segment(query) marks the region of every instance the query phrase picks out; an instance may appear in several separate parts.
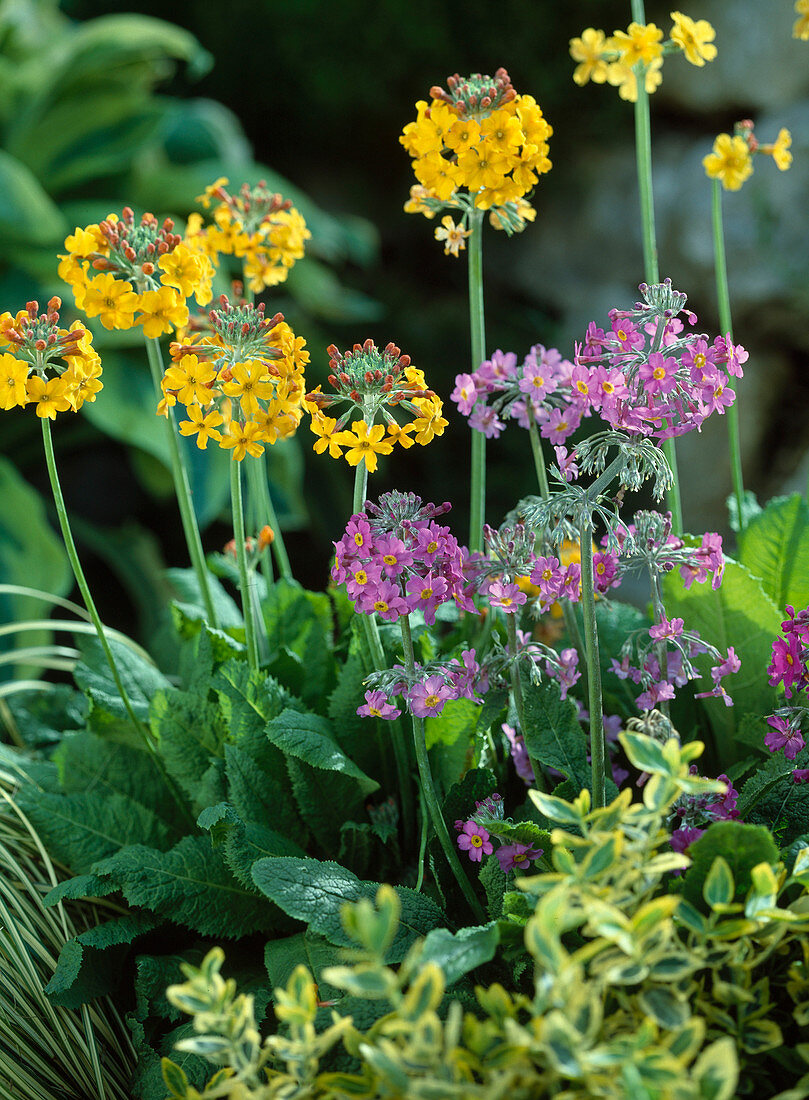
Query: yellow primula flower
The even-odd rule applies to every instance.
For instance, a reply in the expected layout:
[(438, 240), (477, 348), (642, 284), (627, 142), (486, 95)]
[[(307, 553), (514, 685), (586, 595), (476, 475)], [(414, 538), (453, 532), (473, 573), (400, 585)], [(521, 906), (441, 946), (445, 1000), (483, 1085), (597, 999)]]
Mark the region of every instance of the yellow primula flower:
[(67, 384), (63, 376), (56, 376), (47, 380), (35, 373), (27, 381), (27, 394), (29, 401), (37, 403), (35, 412), (38, 417), (54, 419), (57, 413), (70, 409), (71, 403), (67, 394)]
[(654, 23), (642, 24), (633, 21), (626, 32), (620, 31), (614, 31), (615, 46), (621, 53), (620, 62), (630, 68), (639, 61), (648, 66), (653, 62), (662, 59), (663, 51), (662, 41), (663, 33)]
[(458, 256), (460, 251), (465, 249), (465, 239), (471, 235), (471, 231), (464, 229), (462, 225), (456, 225), (450, 215), (446, 215), (442, 220), (441, 226), (436, 227), (434, 235), (437, 240), (443, 241), (445, 254)]
[(414, 161), (413, 168), (415, 175), (424, 187), (435, 193), (436, 197), (443, 201), (448, 200), (457, 187), (464, 181), (458, 166), (445, 159), (438, 153), (431, 153)]
[(117, 279), (112, 273), (107, 272), (98, 275), (88, 281), (85, 287), (81, 307), (88, 317), (98, 317), (102, 325), (109, 330), (116, 329), (127, 330), (135, 324), (135, 313), (140, 307), (140, 296), (133, 291), (131, 283)]
[(197, 355), (190, 353), (182, 356), (178, 363), (171, 365), (165, 372), (161, 385), (164, 392), (172, 391), (178, 400), (187, 406), (192, 404), (207, 405), (214, 399), (210, 385), (216, 377), (217, 372), (209, 363), (200, 361)]
[(494, 149), (489, 149), (482, 143), (470, 149), (458, 159), (459, 180), (473, 193), (485, 188), (495, 190), (500, 187), (510, 169), (509, 161), (502, 153)]
[(140, 306), (141, 314), (137, 319), (137, 323), (142, 325), (145, 335), (150, 338), (157, 338), (176, 329), (185, 327), (188, 323), (189, 311), (184, 299), (172, 286), (164, 286), (159, 289), (147, 291), (140, 296)]
[(313, 446), (314, 451), (319, 454), (327, 450), (331, 458), (342, 458), (342, 449), (335, 439), (335, 433), (337, 425), (337, 420), (326, 416), (316, 411), (311, 411), (310, 430), (318, 437)]
[(262, 433), (260, 426), (254, 422), (248, 421), (243, 424), (237, 421), (230, 421), (221, 437), (220, 446), (224, 449), (231, 449), (233, 461), (242, 461), (247, 454), (258, 458), (263, 452), (264, 448), (261, 441)]
[(78, 411), (85, 402), (94, 402), (97, 394), (103, 387), (100, 377), (101, 370), (99, 358), (97, 369), (84, 371), (79, 368), (71, 367), (60, 376), (66, 388), (66, 396), (73, 411)]
[(420, 213), (431, 220), (434, 217), (436, 212), (429, 207), (424, 201), (425, 198), (439, 199), (437, 194), (431, 189), (419, 184), (413, 184), (410, 189), (410, 197), (403, 207), (405, 213)]
[(790, 167), (793, 159), (792, 153), (789, 151), (792, 143), (792, 139), (790, 131), (786, 128), (782, 128), (779, 133), (775, 143), (760, 145), (758, 151), (772, 156), (779, 170), (784, 171)]
[(353, 421), (350, 432), (344, 431), (336, 434), (334, 438), (337, 443), (348, 448), (344, 456), (349, 465), (357, 466), (363, 459), (369, 472), (374, 472), (377, 468), (377, 454), (389, 455), (392, 451), (393, 445), (385, 436), (385, 424), (375, 424), (370, 426), (363, 420)]
[(794, 11), (799, 17), (795, 22), (793, 28), (792, 37), (806, 41), (809, 41), (809, 0), (796, 0)]
[(179, 422), (179, 429), (182, 435), (187, 436), (195, 435), (198, 449), (207, 449), (208, 440), (212, 439), (218, 442), (223, 438), (217, 427), (223, 423), (223, 417), (217, 410), (213, 409), (207, 412), (200, 406), (191, 404), (187, 409), (189, 420)]
[(737, 191), (753, 172), (752, 157), (747, 143), (741, 136), (722, 133), (715, 139), (712, 153), (703, 158), (703, 165), (709, 178), (720, 180), (724, 189)]
[(604, 31), (588, 28), (582, 32), (581, 37), (570, 39), (570, 56), (579, 63), (573, 73), (574, 82), (581, 86), (591, 80), (595, 83), (603, 83), (607, 80), (608, 60), (604, 57), (616, 49), (614, 40), (606, 37)]
[(679, 11), (669, 13), (674, 23), (670, 36), (672, 41), (683, 50), (687, 61), (696, 66), (704, 66), (706, 61), (712, 61), (717, 55), (717, 47), (712, 44), (715, 36), (715, 31), (712, 25), (706, 20), (702, 19), (695, 21)]
[(184, 298), (189, 298), (195, 295), (197, 290), (204, 281), (205, 271), (202, 254), (193, 251), (186, 244), (180, 244), (171, 252), (167, 253), (160, 258), (158, 265), (161, 271), (160, 280), (164, 285), (177, 289)]
[(271, 400), (274, 396), (275, 380), (269, 373), (265, 364), (259, 360), (249, 360), (245, 362), (233, 364), (230, 368), (231, 379), (222, 385), (222, 392), (231, 397), (238, 397), (241, 409), (245, 416), (254, 417), (260, 408), (259, 401)]
[(413, 430), (414, 426), (413, 422), (409, 423), (405, 425), (401, 425), (394, 421), (387, 422), (387, 429), (388, 437), (392, 443), (401, 445), (405, 449), (410, 449), (414, 444), (414, 440), (410, 438), (410, 434)]
[[(608, 70), (608, 81), (613, 86), (617, 86), (621, 98), (629, 102), (636, 102), (638, 90), (637, 79), (634, 71), (622, 62), (612, 62)], [(645, 69), (644, 86), (647, 94), (652, 95), (662, 82), (662, 57), (649, 64)]]
[(498, 151), (506, 155), (518, 153), (520, 146), (525, 143), (525, 138), (520, 121), (513, 112), (506, 109), (498, 109), (480, 122), (480, 131), (483, 143), (487, 149)]
[(24, 407), (29, 400), (26, 384), (30, 365), (17, 359), (9, 353), (3, 353), (0, 357), (0, 409), (9, 410), (17, 406)]
[(442, 436), (448, 421), (441, 416), (443, 405), (439, 398), (434, 398), (414, 398), (413, 403), (419, 410), (420, 416), (412, 422), (416, 442), (422, 445), (427, 445), (437, 436)]
[(456, 120), (444, 138), (446, 146), (458, 155), (477, 145), (481, 135), (481, 125), (477, 120), (469, 118), (461, 118)]

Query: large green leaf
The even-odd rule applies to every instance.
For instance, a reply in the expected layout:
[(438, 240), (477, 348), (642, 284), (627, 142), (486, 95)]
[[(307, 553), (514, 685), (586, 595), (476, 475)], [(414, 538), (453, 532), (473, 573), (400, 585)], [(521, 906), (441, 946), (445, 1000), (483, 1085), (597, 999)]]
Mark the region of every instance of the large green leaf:
[(149, 845), (160, 849), (169, 843), (169, 828), (151, 810), (130, 798), (118, 793), (109, 794), (97, 789), (85, 793), (64, 795), (41, 792), (26, 784), (19, 789), (17, 801), (34, 826), (51, 856), (78, 874), (87, 873), (95, 863), (130, 845)]
[[(260, 860), (253, 865), (253, 879), (260, 890), (291, 916), (308, 924), (312, 930), (338, 946), (350, 946), (352, 942), (342, 925), (340, 914), (343, 905), (365, 897), (373, 899), (380, 884), (362, 880), (345, 868), (332, 861), (279, 857)], [(425, 895), (403, 887), (395, 887), (401, 902), (400, 925), (387, 954), (387, 962), (392, 963), (401, 961), (412, 943), (443, 923), (445, 919), (440, 909)]]
[(379, 784), (368, 776), (342, 752), (334, 739), (329, 722), (318, 715), (300, 712), (287, 708), (280, 715), (269, 722), (267, 728), (267, 735), (270, 741), (286, 755), (297, 757), (312, 767), (328, 771), (335, 771), (357, 779), (362, 794), (368, 794), (377, 789)]
[(246, 889), (235, 880), (227, 867), (220, 849), (212, 847), (209, 836), (186, 836), (167, 852), (139, 844), (132, 845), (94, 866), (94, 873), (115, 881), (130, 904), (144, 908), (158, 916), (189, 927), (202, 934), (228, 939), (237, 938), (259, 930), (270, 931), (274, 926), (272, 909), (252, 891)]
[(0, 150), (0, 244), (27, 245), (47, 245), (53, 247), (61, 244), (69, 228), (63, 215), (46, 193), (36, 176), (27, 165), (6, 151)]
[[(69, 563), (61, 542), (48, 524), (42, 499), (17, 473), (10, 461), (0, 456), (0, 582), (38, 590), (61, 597), (69, 591), (72, 579)], [(42, 618), (48, 607), (35, 595), (4, 593), (0, 595), (0, 622), (11, 623)], [(11, 641), (3, 637), (0, 647), (42, 644), (49, 637), (44, 631), (14, 634)], [(6, 678), (9, 670), (7, 665), (0, 674)]]
[(739, 538), (739, 561), (755, 576), (760, 578), (763, 589), (779, 610), (790, 604), (797, 610), (805, 608), (809, 603), (809, 507), (799, 492), (787, 497), (775, 498), (768, 503), (763, 511), (754, 517)]
[[(734, 702), (734, 707), (728, 707), (719, 699), (706, 699), (706, 710), (715, 733), (720, 740), (725, 764), (733, 763), (731, 740), (737, 725), (746, 713), (762, 715), (772, 713), (776, 704), (776, 691), (767, 684), (766, 669), (771, 657), (772, 642), (779, 633), (782, 614), (763, 589), (760, 581), (739, 563), (728, 558), (721, 587), (717, 589), (695, 583), (687, 591), (677, 573), (668, 573), (663, 582), (664, 601), (669, 617), (682, 617), (688, 630), (697, 630), (702, 638), (715, 646), (724, 655), (731, 645), (742, 662), (740, 671), (726, 681), (726, 687)], [(714, 662), (706, 656), (697, 661), (706, 678), (705, 690), (712, 686), (708, 669)]]
[(576, 709), (572, 700), (562, 700), (559, 687), (554, 681), (543, 680), (539, 685), (529, 684), (524, 691), (524, 699), (526, 728), (522, 731), (529, 754), (540, 763), (559, 770), (580, 789), (590, 785), (590, 772), (587, 762), (587, 749), (585, 737), (577, 717)]
[(498, 924), (495, 920), (484, 926), (466, 927), (453, 934), (446, 928), (435, 929), (429, 932), (424, 940), (421, 958), (421, 962), (433, 962), (440, 966), (444, 974), (447, 986), (451, 985), (465, 974), (494, 958), (499, 942)]

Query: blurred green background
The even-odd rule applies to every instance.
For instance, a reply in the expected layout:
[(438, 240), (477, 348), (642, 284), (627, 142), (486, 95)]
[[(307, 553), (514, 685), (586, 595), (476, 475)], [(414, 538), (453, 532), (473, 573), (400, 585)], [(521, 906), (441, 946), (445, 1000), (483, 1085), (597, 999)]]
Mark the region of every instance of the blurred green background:
[[(554, 167), (533, 196), (538, 220), (517, 238), (489, 231), (484, 242), (487, 345), (525, 353), (534, 342), (557, 346), (568, 356), (591, 318), (603, 324), (608, 308), (633, 302), (642, 273), (631, 107), (609, 86), (576, 87), (567, 42), (588, 25), (611, 31), (630, 22), (629, 0), (432, 3), (425, 0), (253, 0), (212, 6), (207, 0), (126, 3), (126, 10), (93, 0), (3, 0), (0, 13), (0, 309), (18, 310), (28, 298), (58, 292), (55, 257), (65, 233), (124, 205), (185, 218), (203, 185), (222, 173), (235, 185), (265, 176), (302, 208), (314, 234), (307, 257), (267, 299), (306, 338), (312, 357), (307, 384), (325, 381), (326, 344), (393, 340), (421, 367), (446, 404), (450, 425), (442, 439), (383, 460), (371, 492), (397, 487), (454, 503), (453, 528), (466, 538), (468, 428), (447, 399), (456, 374), (469, 368), (465, 260), (445, 257), (428, 220), (401, 211), (414, 177), (397, 137), (431, 87), (454, 72), (508, 70), (517, 89), (535, 96), (555, 130), (550, 149)], [(793, 131), (795, 165), (784, 175), (762, 156), (751, 181), (724, 202), (735, 335), (751, 352), (740, 394), (746, 483), (762, 497), (806, 484), (809, 394), (807, 307), (809, 255), (805, 198), (809, 182), (809, 44), (792, 40), (792, 3), (709, 0), (685, 13), (715, 23), (719, 57), (703, 70), (671, 56), (651, 107), (660, 271), (686, 292), (704, 331), (717, 332), (710, 229), (710, 186), (700, 165), (716, 133), (752, 116), (761, 141), (773, 140), (782, 124)], [(184, 544), (152, 418), (138, 336), (102, 332), (106, 388), (86, 416), (58, 419), (54, 432), (66, 496), (98, 586), (103, 615), (144, 638), (154, 626), (144, 593), (158, 583), (161, 565), (186, 565)], [(287, 539), (297, 577), (313, 587), (326, 583), (329, 552), (350, 508), (352, 470), (313, 452), (307, 428), (296, 444), (272, 456), (278, 506), (290, 528)], [(728, 531), (724, 501), (731, 486), (722, 420), (679, 444), (686, 526)], [(535, 486), (527, 441), (515, 426), (490, 447), (488, 518), (492, 523)], [(17, 472), (48, 499), (38, 428), (29, 409), (6, 413), (0, 445), (10, 486)], [(227, 465), (225, 455), (193, 454), (205, 549), (218, 550), (230, 535), (224, 514)], [(25, 534), (6, 516), (0, 540), (43, 545), (39, 527)], [(649, 2), (646, 17), (669, 31), (669, 5)], [(52, 569), (55, 588), (67, 582)]]

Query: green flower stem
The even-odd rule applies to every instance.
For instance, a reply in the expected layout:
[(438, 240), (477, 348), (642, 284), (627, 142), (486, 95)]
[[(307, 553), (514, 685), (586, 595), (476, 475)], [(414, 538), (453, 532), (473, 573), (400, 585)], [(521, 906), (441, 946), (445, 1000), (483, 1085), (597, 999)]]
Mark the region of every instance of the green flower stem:
[(259, 671), (259, 659), (254, 617), (255, 613), (254, 587), (250, 584), (246, 557), (245, 536), (241, 473), (241, 463), (231, 459), (230, 482), (233, 525), (239, 576), (239, 584), (245, 628), (245, 637), (250, 671)]
[[(482, 271), (482, 235), (484, 211), (474, 207), (469, 214), (468, 269), (472, 372), (476, 372), (485, 358), (485, 328)], [(470, 527), (469, 548), (473, 551), (483, 551), (483, 528), (485, 520), (486, 473), (486, 436), (482, 433), (472, 428), (471, 435)]]
[(148, 729), (134, 711), (131, 701), (122, 681), (109, 643), (80, 562), (73, 537), (57, 471), (49, 418), (41, 418), (42, 433), (47, 467), (56, 510), (65, 546), (75, 579), (108, 663), (118, 692), (131, 721), (151, 751), (155, 751), (154, 741)]
[(46, 463), (58, 519), (66, 550), (78, 588), (97, 635), (109, 667), (117, 690), (130, 720), (140, 736), (155, 765), (167, 787), (171, 792), (184, 818), (194, 825), (194, 818), (190, 815), (184, 799), (166, 770), (153, 736), (148, 728), (137, 715), (123, 683), (105, 631), (88, 585), (74, 541), (56, 465), (49, 418), (42, 418), (41, 423)]
[(550, 493), (546, 466), (541, 441), (535, 420), (531, 417), (529, 421), (529, 435), (540, 494), (543, 500), (549, 499)]
[[(197, 522), (193, 506), (189, 478), (178, 441), (176, 419), (172, 408), (167, 409), (166, 428), (174, 486), (189, 556), (197, 577), (201, 596), (210, 625), (215, 628), (218, 624), (210, 589), (209, 578)], [(145, 337), (146, 349), (155, 391), (159, 397), (162, 393), (160, 383), (164, 373), (160, 345), (158, 339)]]
[[(540, 493), (543, 500), (550, 500), (550, 492), (545, 462), (540, 438), (535, 421), (531, 419), (529, 423), (529, 434)], [(574, 610), (568, 600), (561, 600), (561, 607), (566, 629), (571, 642), (575, 643), (581, 664), (582, 675), (586, 676), (586, 668), (584, 664), (584, 649)], [(558, 546), (556, 550), (558, 556)]]
[[(486, 915), (461, 864), (445, 823), (438, 800), (432, 777), (426, 743), (425, 727), (423, 719), (413, 714), (412, 723), (414, 744), (421, 784), (422, 795), (427, 806), (434, 829), (452, 872), (477, 920), (481, 923), (486, 923)], [(408, 673), (413, 673), (415, 666), (413, 646), (409, 616), (405, 615), (400, 620), (404, 652), (404, 663)]]
[(358, 464), (355, 469), (355, 476), (352, 509), (354, 514), (360, 513), (363, 509), (367, 491), (368, 470), (364, 457)]
[[(645, 87), (645, 66), (639, 62), (635, 67), (637, 86), (637, 98), (635, 104), (636, 161), (639, 187), (644, 263), (644, 277), (647, 283), (655, 284), (660, 282), (656, 234), (652, 177), (651, 134), (649, 96)], [(683, 530), (682, 505), (680, 496), (675, 443), (673, 437), (663, 441), (663, 450), (674, 476), (674, 482), (666, 497), (666, 503), (672, 514), (673, 532), (680, 535)], [(645, 24), (646, 20), (643, 0), (631, 0), (632, 17), (635, 22)]]
[(595, 611), (592, 540), (593, 529), (591, 519), (588, 513), (581, 522), (580, 535), (582, 606), (588, 675), (588, 697), (590, 717), (590, 740), (592, 787), (592, 799), (594, 808), (604, 807), (605, 803), (605, 779), (606, 745), (603, 720), (601, 672), (598, 635)]
[[(656, 572), (650, 566), (649, 573), (655, 624), (660, 624), (666, 617), (665, 609), (662, 600), (659, 578)], [(656, 645), (656, 651), (660, 672), (660, 680), (667, 680), (668, 674), (667, 647), (665, 640), (659, 640)], [(661, 700), (657, 708), (669, 719), (670, 713), (669, 700)]]
[[(511, 692), (520, 729), (525, 739), (527, 729), (520, 671), (519, 667), (516, 614), (505, 614), (510, 665)], [(534, 773), (534, 787), (538, 790), (544, 792), (548, 790), (541, 769), (540, 763), (527, 749), (529, 761)], [(526, 750), (528, 744), (526, 738)]]
[[(274, 534), (271, 550), (276, 562), (280, 576), (287, 580), (293, 580), (291, 567), (280, 526), (274, 507), (269, 487), (267, 457), (265, 453), (251, 460), (249, 468), (249, 488), (253, 503), (253, 514), (255, 518), (257, 531), (266, 524), (270, 526)], [(262, 572), (269, 584), (272, 580), (271, 563), (268, 554), (267, 559), (270, 568)]]
[[(723, 227), (721, 184), (716, 178), (713, 182), (712, 211), (712, 221), (717, 297), (721, 333), (732, 340), (732, 324)], [(731, 472), (733, 489), (737, 504), (740, 531), (744, 529), (744, 491), (740, 441), (738, 399), (726, 412), (729, 440)], [(733, 383), (729, 378), (727, 387), (735, 389)]]

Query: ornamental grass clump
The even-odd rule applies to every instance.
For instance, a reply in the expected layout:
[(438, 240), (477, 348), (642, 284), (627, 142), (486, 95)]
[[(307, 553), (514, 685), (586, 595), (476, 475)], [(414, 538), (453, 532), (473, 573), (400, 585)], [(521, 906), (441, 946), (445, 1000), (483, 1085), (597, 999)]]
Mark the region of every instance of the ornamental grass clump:
[(5, 1096), (34, 1096), (41, 1100), (55, 1100), (67, 1096), (91, 1096), (104, 1100), (129, 1100), (128, 1084), (136, 1059), (123, 1019), (112, 1001), (106, 997), (81, 1005), (61, 1002), (51, 983), (60, 953), (68, 941), (83, 934), (89, 945), (95, 925), (102, 915), (118, 909), (102, 902), (45, 906), (44, 895), (59, 882), (64, 870), (55, 867), (33, 825), (15, 805), (14, 796), (20, 779), (4, 769), (0, 774), (0, 990), (0, 1078)]

